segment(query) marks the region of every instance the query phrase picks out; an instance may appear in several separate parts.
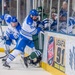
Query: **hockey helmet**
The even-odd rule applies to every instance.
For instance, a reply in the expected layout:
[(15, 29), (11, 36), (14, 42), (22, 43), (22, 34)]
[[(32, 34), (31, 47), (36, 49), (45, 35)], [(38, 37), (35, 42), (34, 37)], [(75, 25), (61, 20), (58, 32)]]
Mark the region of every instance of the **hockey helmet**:
[(42, 7), (41, 6), (37, 8), (37, 10), (38, 12), (42, 12)]
[(11, 22), (17, 22), (17, 19), (14, 15), (11, 20)]
[(29, 15), (36, 16), (38, 16), (38, 11), (36, 9), (32, 9), (31, 11), (30, 9)]

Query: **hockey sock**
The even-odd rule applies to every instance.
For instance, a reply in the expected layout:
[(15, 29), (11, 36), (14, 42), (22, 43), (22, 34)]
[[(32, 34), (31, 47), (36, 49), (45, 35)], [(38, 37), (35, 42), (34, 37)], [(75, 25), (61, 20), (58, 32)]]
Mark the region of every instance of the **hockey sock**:
[(6, 63), (10, 63), (12, 61), (14, 61), (12, 60), (16, 57), (14, 56), (11, 54), (10, 54), (7, 59), (6, 61), (8, 62)]
[(10, 50), (5, 50), (5, 54), (8, 55), (10, 52)]
[(37, 56), (35, 52), (33, 52), (28, 56), (32, 59), (37, 58)]
[(6, 61), (8, 62), (6, 63), (10, 63), (12, 60), (13, 62), (13, 60), (17, 55), (21, 53), (21, 51), (15, 49), (11, 54), (10, 53)]
[(41, 52), (39, 50), (35, 50), (35, 51), (31, 53), (29, 57), (32, 59), (36, 58), (41, 55)]

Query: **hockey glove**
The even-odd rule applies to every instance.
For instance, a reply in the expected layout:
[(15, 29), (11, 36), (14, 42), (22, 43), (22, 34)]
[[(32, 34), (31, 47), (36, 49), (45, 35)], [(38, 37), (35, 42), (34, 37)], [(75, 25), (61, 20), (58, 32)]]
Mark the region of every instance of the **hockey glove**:
[(41, 31), (44, 31), (44, 26), (41, 24), (37, 27), (41, 28)]
[(6, 36), (2, 36), (1, 39), (3, 40), (7, 40), (10, 39)]

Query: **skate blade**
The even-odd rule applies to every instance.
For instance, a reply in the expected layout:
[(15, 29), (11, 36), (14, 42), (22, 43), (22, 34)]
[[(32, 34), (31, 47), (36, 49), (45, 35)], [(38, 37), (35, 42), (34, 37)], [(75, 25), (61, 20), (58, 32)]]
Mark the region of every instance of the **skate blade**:
[(27, 65), (26, 66), (23, 60), (24, 59), (20, 59), (20, 61), (22, 65), (24, 68), (28, 68)]
[(35, 68), (40, 68), (40, 65), (38, 63), (37, 65), (29, 64), (30, 67)]
[(3, 66), (3, 69), (11, 70), (11, 66), (10, 68), (8, 67)]

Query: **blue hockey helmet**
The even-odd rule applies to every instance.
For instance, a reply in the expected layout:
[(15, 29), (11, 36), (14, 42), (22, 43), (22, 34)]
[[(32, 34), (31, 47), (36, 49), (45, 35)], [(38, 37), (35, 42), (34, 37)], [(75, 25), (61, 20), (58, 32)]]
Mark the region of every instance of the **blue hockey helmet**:
[(14, 16), (11, 18), (11, 22), (17, 22), (17, 18)]
[(30, 9), (29, 15), (36, 16), (38, 16), (38, 11), (36, 9), (32, 9), (31, 11)]

